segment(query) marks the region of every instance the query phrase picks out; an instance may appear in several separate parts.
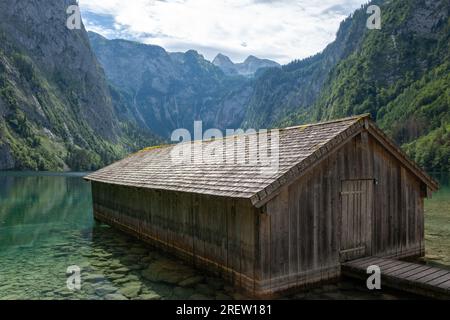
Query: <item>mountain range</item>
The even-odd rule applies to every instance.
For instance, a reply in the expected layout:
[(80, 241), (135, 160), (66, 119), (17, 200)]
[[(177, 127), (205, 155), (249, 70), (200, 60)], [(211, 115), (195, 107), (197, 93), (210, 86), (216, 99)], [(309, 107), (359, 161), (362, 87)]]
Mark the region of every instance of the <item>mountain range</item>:
[(228, 57), (224, 55), (219, 53), (214, 59), (212, 63), (218, 67), (227, 75), (240, 75), (250, 77), (254, 76), (258, 71), (269, 68), (277, 68), (281, 67), (278, 63), (268, 59), (260, 59), (252, 55), (246, 58), (244, 62), (240, 63), (235, 63)]
[(450, 171), (450, 38), (449, 2), (445, 0), (380, 0), (370, 2), (382, 8), (382, 30), (371, 30), (366, 27), (368, 4), (364, 5), (341, 23), (335, 39), (319, 54), (281, 66), (274, 62), (250, 56), (243, 63), (235, 63), (221, 53), (211, 62), (194, 50), (181, 53), (171, 53), (160, 47), (126, 40), (109, 40), (97, 34), (80, 30), (70, 30), (65, 27), (65, 8), (76, 1), (50, 0), (38, 5), (33, 1), (11, 0), (0, 5), (0, 169), (63, 170), (89, 170), (102, 166), (144, 146), (168, 141), (173, 129), (184, 128), (191, 130), (194, 120), (202, 120), (204, 128), (264, 128), (285, 126), (331, 119), (369, 112), (382, 128), (402, 146), (405, 151), (427, 170)]
[(251, 78), (239, 75), (229, 76), (194, 50), (190, 50), (184, 53), (170, 53), (158, 46), (150, 45), (124, 40), (109, 40), (97, 34), (89, 32), (90, 41), (94, 51), (105, 71), (107, 79), (117, 93), (113, 98), (119, 97), (120, 102), (143, 127), (167, 139), (175, 129), (184, 128), (192, 131), (194, 121), (202, 120), (205, 128), (212, 127), (221, 129), (239, 127), (244, 116), (244, 106), (248, 101), (252, 93)]

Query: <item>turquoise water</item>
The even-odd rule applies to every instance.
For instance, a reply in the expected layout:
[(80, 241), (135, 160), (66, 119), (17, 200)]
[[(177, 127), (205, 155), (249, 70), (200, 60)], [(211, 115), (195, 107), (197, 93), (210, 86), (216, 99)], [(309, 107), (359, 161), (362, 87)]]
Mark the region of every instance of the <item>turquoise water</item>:
[[(219, 279), (205, 274), (192, 268), (181, 261), (164, 255), (144, 244), (106, 225), (93, 221), (90, 184), (82, 179), (83, 174), (47, 174), (0, 172), (0, 299), (184, 299), (243, 299), (247, 298)], [(371, 292), (364, 288), (364, 283), (346, 282), (328, 285), (287, 297), (293, 299), (402, 299), (410, 297), (403, 294), (387, 291)], [(68, 266), (78, 266), (81, 271), (81, 289), (73, 291), (67, 288)]]
[(450, 268), (450, 173), (446, 173), (444, 174), (437, 174), (433, 176), (440, 184), (440, 188), (438, 192), (434, 194), (431, 199), (425, 200), (425, 225), (426, 233), (425, 237), (426, 243), (426, 260), (434, 264), (440, 265), (441, 267)]

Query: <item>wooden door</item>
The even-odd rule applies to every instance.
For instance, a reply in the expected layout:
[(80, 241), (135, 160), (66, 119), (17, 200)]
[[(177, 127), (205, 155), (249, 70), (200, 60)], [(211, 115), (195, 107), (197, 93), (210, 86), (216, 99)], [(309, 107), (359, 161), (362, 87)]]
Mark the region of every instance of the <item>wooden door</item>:
[(341, 182), (341, 206), (340, 251), (340, 257), (341, 261), (346, 261), (355, 259), (370, 255), (371, 249), (371, 230), (373, 203), (373, 194), (374, 180), (346, 180)]

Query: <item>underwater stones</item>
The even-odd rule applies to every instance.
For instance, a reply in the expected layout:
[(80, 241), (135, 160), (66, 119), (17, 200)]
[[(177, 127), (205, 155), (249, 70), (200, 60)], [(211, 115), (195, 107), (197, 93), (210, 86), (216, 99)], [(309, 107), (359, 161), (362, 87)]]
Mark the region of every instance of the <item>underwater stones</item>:
[(140, 300), (160, 300), (161, 298), (161, 296), (154, 292), (147, 292), (147, 293), (139, 295), (138, 298)]
[(123, 285), (125, 286), (121, 288), (117, 291), (128, 298), (136, 298), (139, 294), (141, 290), (141, 283), (139, 282), (130, 282)]
[(114, 260), (110, 260), (109, 263), (109, 268), (112, 269), (118, 269), (123, 267), (123, 263), (122, 265), (119, 260), (115, 259)]
[(195, 286), (195, 291), (201, 294), (209, 296), (212, 295), (214, 295), (214, 289), (206, 284), (204, 284), (200, 283)]
[(165, 282), (171, 284), (176, 284), (188, 278), (193, 276), (193, 270), (183, 265), (179, 265), (172, 261), (167, 259), (161, 259), (150, 264), (147, 269), (143, 270), (141, 273), (144, 278), (151, 281), (156, 282)]
[(137, 255), (143, 255), (147, 253), (147, 249), (140, 247), (131, 247), (128, 251), (129, 253)]
[(173, 292), (173, 295), (174, 293), (176, 299), (186, 299), (195, 294), (195, 291), (191, 288), (176, 287)]
[(83, 285), (82, 286), (82, 290), (85, 294), (92, 295), (95, 293), (95, 288), (90, 284), (85, 285), (87, 284)]
[(92, 265), (96, 267), (101, 268), (108, 267), (109, 265), (108, 261), (104, 260), (95, 260), (91, 262)]
[(2, 300), (22, 300), (22, 297), (19, 295), (12, 294), (10, 295), (9, 295), (2, 297)]
[(130, 269), (126, 267), (122, 267), (117, 269), (116, 270), (115, 268), (114, 273), (125, 274), (131, 271), (130, 270)]
[(130, 270), (134, 271), (141, 270), (147, 267), (148, 267), (148, 265), (140, 264), (137, 264), (133, 265), (127, 266)]
[(108, 275), (108, 279), (113, 280), (113, 281), (124, 277), (124, 274), (117, 273), (113, 273)]
[(165, 299), (170, 299), (173, 295), (174, 287), (171, 285), (170, 285), (163, 283), (153, 283), (151, 287), (151, 290), (148, 290), (147, 288), (141, 293), (145, 293), (148, 291), (152, 291), (155, 292)]
[(83, 250), (79, 253), (84, 257), (89, 258), (95, 257), (95, 254), (90, 250)]
[(128, 265), (133, 264), (137, 264), (139, 261), (139, 256), (131, 254), (127, 254), (120, 258), (121, 262), (124, 264)]
[(77, 263), (77, 265), (81, 268), (82, 272), (84, 270), (86, 270), (92, 267), (90, 263), (90, 262), (85, 260), (85, 261), (80, 262), (82, 263)]
[(108, 284), (103, 284), (105, 285), (101, 285), (97, 287), (96, 286), (95, 293), (101, 296), (114, 293), (117, 291), (117, 288), (114, 287)]
[(89, 275), (83, 276), (81, 280), (85, 282), (95, 283), (98, 282), (105, 281), (105, 277), (103, 275), (99, 274), (87, 274)]
[(140, 261), (141, 261), (141, 263), (145, 264), (149, 264), (155, 260), (153, 257), (149, 256), (147, 256), (143, 257)]
[(131, 282), (139, 281), (139, 277), (136, 277), (138, 276), (127, 274), (129, 275), (123, 276), (121, 274), (121, 277), (117, 279), (113, 279), (113, 282), (119, 285), (126, 283)]
[(107, 259), (112, 257), (113, 255), (110, 253), (100, 249), (94, 249), (92, 252), (93, 256), (100, 258)]
[(112, 294), (109, 294), (105, 295), (104, 299), (107, 300), (129, 300), (124, 295), (116, 293)]
[(196, 293), (189, 297), (189, 300), (210, 300), (212, 299), (204, 295)]
[(0, 286), (0, 292), (5, 292), (14, 288), (14, 285), (12, 284), (8, 284)]
[(195, 276), (188, 278), (178, 283), (179, 286), (184, 287), (189, 287), (194, 286), (199, 283), (203, 281), (204, 279), (204, 277), (202, 276)]
[(70, 297), (74, 295), (74, 293), (69, 291), (62, 291), (58, 292), (58, 295), (64, 297)]
[(53, 257), (58, 258), (65, 257), (69, 255), (69, 252), (58, 252), (56, 253), (55, 254), (54, 252)]

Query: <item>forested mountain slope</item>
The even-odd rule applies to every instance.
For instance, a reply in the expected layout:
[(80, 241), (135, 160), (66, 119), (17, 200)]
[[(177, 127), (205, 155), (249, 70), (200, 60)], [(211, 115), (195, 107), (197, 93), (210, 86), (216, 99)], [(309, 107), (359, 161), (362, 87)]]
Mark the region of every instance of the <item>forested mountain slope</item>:
[(68, 7), (76, 1), (62, 0), (34, 1), (9, 0), (0, 2), (0, 169), (47, 170), (61, 170), (65, 169), (84, 170), (100, 167), (144, 145), (151, 144), (155, 140), (148, 132), (144, 132), (131, 122), (121, 120), (121, 114), (115, 110), (103, 72), (93, 53), (85, 30), (69, 30), (66, 25)]
[(368, 30), (365, 26), (367, 16), (365, 6), (344, 22), (343, 26), (350, 24), (360, 31), (355, 33), (354, 45), (346, 45), (351, 49), (329, 72), (317, 97), (306, 109), (301, 101), (297, 101), (297, 110), (282, 118), (271, 122), (270, 125), (286, 125), (304, 122), (332, 119), (369, 112), (382, 128), (392, 137), (422, 166), (429, 170), (450, 170), (450, 76), (450, 62), (449, 47), (450, 39), (449, 0), (419, 0), (397, 1), (373, 1), (381, 6), (382, 18), (382, 30)]

